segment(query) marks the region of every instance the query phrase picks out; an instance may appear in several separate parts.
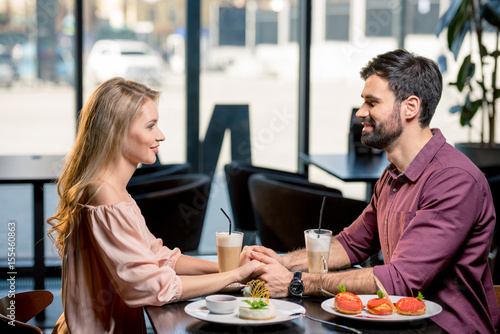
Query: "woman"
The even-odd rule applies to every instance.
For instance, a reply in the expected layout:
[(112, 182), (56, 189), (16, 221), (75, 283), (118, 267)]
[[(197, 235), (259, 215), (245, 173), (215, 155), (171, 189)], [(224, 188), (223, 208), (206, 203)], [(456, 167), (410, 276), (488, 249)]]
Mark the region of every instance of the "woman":
[(141, 84), (116, 77), (101, 84), (88, 100), (80, 115), (80, 122), (75, 144), (68, 156), (61, 176), (58, 182), (59, 201), (57, 213), (47, 221), (53, 226), (49, 232), (62, 258), (62, 299), (64, 312), (56, 324), (54, 332), (91, 333), (145, 333), (145, 324), (141, 305), (159, 305), (209, 294), (216, 292), (233, 282), (241, 282), (248, 278), (260, 263), (256, 261), (244, 265), (232, 271), (219, 274), (217, 263), (182, 255), (177, 247), (172, 250), (166, 247), (149, 232), (138, 207), (126, 190), (126, 186), (139, 163), (150, 164), (155, 161), (159, 145), (165, 138), (158, 126), (158, 113), (156, 105), (160, 94)]

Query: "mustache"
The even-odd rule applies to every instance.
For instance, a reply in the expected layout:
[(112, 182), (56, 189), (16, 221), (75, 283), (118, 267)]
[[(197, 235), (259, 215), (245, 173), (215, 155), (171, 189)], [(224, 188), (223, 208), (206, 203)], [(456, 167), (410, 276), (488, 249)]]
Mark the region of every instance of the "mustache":
[(363, 123), (368, 123), (374, 125), (375, 125), (375, 122), (369, 117), (364, 117), (359, 120)]

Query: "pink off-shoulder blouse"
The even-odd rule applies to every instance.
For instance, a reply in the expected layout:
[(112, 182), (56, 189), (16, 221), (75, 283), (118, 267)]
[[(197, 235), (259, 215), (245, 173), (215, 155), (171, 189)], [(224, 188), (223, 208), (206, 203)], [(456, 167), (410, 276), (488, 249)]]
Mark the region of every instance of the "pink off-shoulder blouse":
[(77, 226), (69, 237), (67, 247), (62, 263), (62, 288), (61, 293), (64, 312), (56, 325), (54, 332), (89, 333), (144, 333), (145, 329), (142, 305), (161, 305), (179, 300), (182, 290), (182, 284), (174, 269), (176, 262), (181, 254), (178, 248), (172, 250), (164, 246), (161, 239), (155, 238), (148, 229), (139, 208), (131, 197), (129, 202), (123, 202), (113, 205), (91, 206), (86, 205), (82, 207)]

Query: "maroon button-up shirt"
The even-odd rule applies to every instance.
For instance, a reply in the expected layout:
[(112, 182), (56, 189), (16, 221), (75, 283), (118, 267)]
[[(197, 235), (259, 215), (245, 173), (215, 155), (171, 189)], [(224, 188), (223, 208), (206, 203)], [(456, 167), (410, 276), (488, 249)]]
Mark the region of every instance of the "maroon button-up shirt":
[(443, 311), (431, 319), (441, 327), (451, 333), (494, 333), (498, 328), (500, 313), (494, 291), (490, 270), (487, 262), (492, 234), (495, 224), (495, 211), (489, 186), (483, 174), (468, 158), (447, 143), (440, 130), (434, 129), (432, 138), (418, 154), (404, 173), (398, 175), (393, 165), (389, 166), (378, 181), (371, 202), (356, 221), (337, 236), (347, 252), (352, 264), (361, 264), (371, 255), (381, 250), (384, 257), (384, 265), (374, 266), (374, 273), (380, 280), (390, 295), (416, 296), (420, 290), (425, 298), (443, 305)]

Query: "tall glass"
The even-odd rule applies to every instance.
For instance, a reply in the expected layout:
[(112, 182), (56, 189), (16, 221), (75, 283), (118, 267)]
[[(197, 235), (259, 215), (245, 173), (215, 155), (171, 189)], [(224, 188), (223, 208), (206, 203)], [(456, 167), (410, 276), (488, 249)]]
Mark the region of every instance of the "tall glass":
[(330, 230), (321, 229), (320, 231), (317, 229), (309, 229), (304, 231), (305, 239), (308, 261), (308, 271), (311, 273), (324, 273), (328, 272), (328, 263), (330, 247), (332, 235), (332, 231)]
[(231, 270), (238, 268), (244, 233), (235, 231), (230, 233), (227, 231), (221, 231), (216, 233), (217, 250), (218, 258), (219, 272), (223, 272)]

